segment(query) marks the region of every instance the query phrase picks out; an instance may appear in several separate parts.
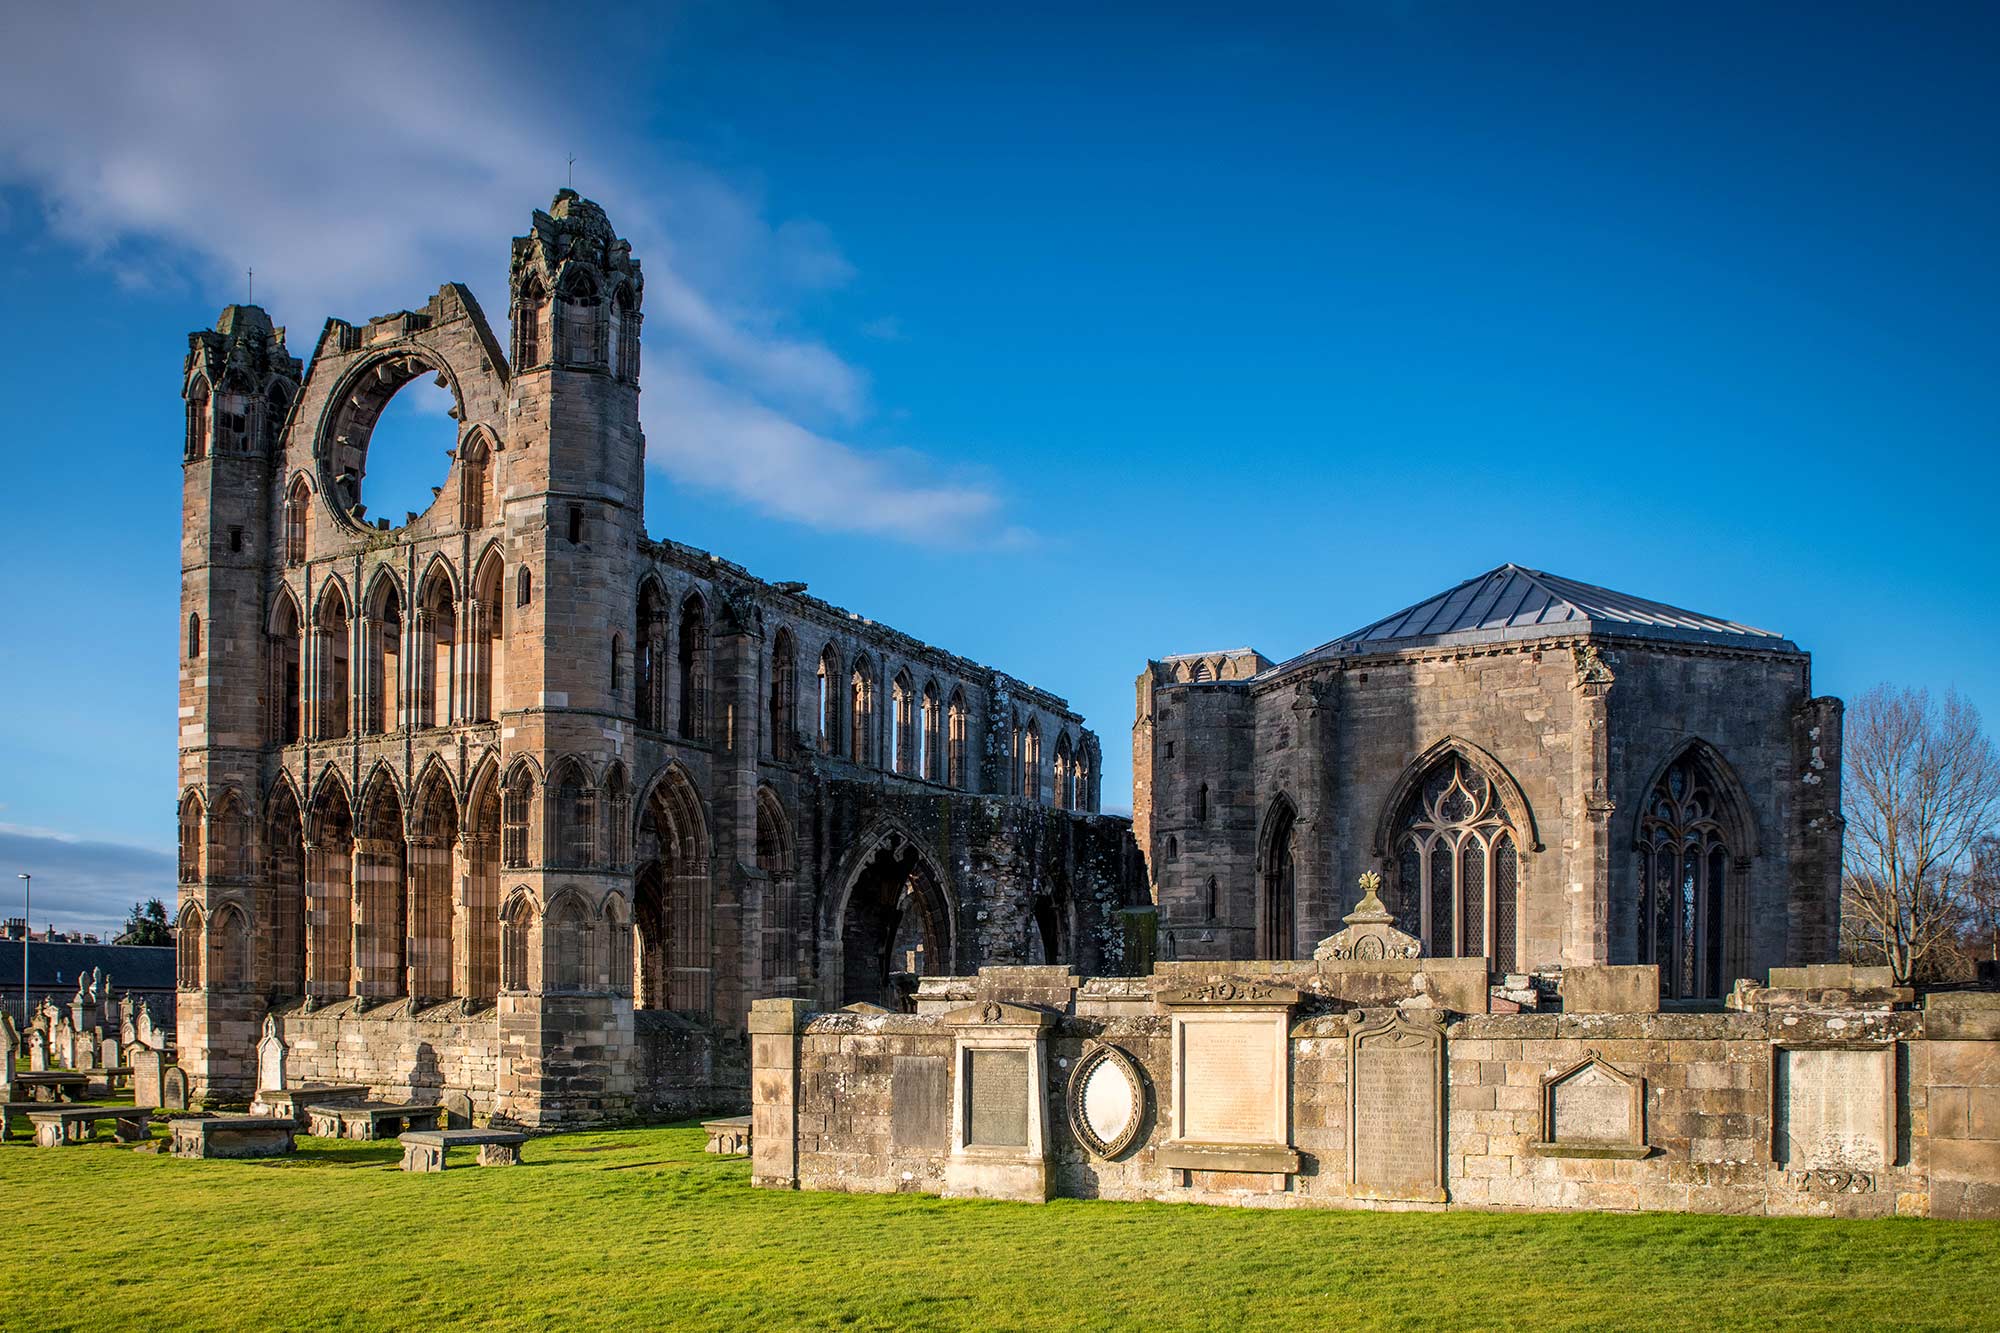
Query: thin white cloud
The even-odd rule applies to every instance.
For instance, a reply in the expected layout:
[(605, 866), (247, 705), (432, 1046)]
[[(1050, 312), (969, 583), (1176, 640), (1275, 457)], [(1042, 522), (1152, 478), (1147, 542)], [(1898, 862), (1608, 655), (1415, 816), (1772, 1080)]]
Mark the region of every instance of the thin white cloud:
[[(800, 324), (801, 297), (844, 287), (855, 273), (829, 232), (811, 219), (768, 219), (755, 178), (728, 179), (619, 129), (643, 123), (643, 89), (618, 86), (615, 71), (649, 67), (629, 51), (612, 63), (561, 24), (500, 22), (489, 13), (367, 3), (293, 7), (223, 3), (203, 9), (199, 23), (168, 6), (28, 7), (10, 15), (0, 66), (9, 110), (0, 120), (0, 181), (28, 186), (43, 200), (51, 233), (93, 255), (126, 286), (194, 285), (220, 303), (241, 298), (245, 268), (255, 267), (257, 295), (304, 353), (327, 313), (356, 319), (423, 302), (442, 280), (466, 280), (496, 319), (504, 316), (505, 239), (523, 229), (528, 208), (546, 205), (575, 146), (580, 187), (604, 205), (646, 266), (649, 360), (681, 366), (679, 389), (699, 390), (707, 429), (706, 450), (732, 460), (710, 483), (781, 516), (824, 528), (856, 530), (842, 515), (867, 513), (863, 530), (915, 542), (1003, 540), (1002, 502), (990, 486), (905, 484), (906, 470), (860, 465), (817, 431), (861, 422), (870, 412), (869, 378)], [(685, 440), (684, 405), (649, 382), (648, 433)], [(795, 476), (757, 469), (825, 464), (814, 503), (768, 504), (769, 494), (795, 488)], [(588, 96), (567, 96), (565, 70), (587, 71)], [(774, 448), (786, 436), (832, 448)]]
[(990, 541), (1017, 545), (1025, 534), (999, 526), (1000, 502), (989, 486), (938, 477), (928, 458), (906, 451), (864, 451), (804, 428), (786, 416), (720, 386), (683, 363), (654, 363), (649, 376), (675, 407), (664, 426), (649, 430), (649, 460), (680, 484), (713, 489), (742, 499), (761, 512), (826, 529), (906, 538), (932, 545), (961, 546)]

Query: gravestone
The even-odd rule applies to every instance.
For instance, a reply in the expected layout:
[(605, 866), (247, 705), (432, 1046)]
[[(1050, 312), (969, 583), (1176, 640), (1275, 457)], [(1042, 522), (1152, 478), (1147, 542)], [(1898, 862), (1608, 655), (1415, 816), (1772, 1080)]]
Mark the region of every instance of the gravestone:
[(0, 1101), (11, 1101), (16, 1061), (20, 1046), (19, 1032), (9, 1013), (0, 1009)]
[(47, 1072), (50, 1067), (49, 1039), (45, 1031), (38, 1027), (31, 1030), (28, 1040), (29, 1068), (31, 1072)]
[(976, 1049), (969, 1051), (966, 1069), (968, 1110), (967, 1145), (1018, 1148), (1028, 1147), (1028, 1052), (1015, 1049)]
[(74, 1044), (74, 1057), (72, 1061), (72, 1068), (85, 1071), (94, 1071), (99, 1067), (100, 1047), (100, 1037), (96, 1029), (77, 1033)]
[(893, 1058), (891, 1092), (892, 1101), (891, 1142), (895, 1150), (942, 1152), (950, 1147), (949, 1063), (945, 1058), (937, 1056), (906, 1055)]
[(1874, 1172), (1891, 1165), (1897, 1133), (1895, 1047), (1807, 1048), (1777, 1047), (1774, 1054), (1773, 1101), (1773, 1159), (1788, 1171)]
[(1200, 986), (1161, 992), (1158, 1002), (1171, 1013), (1173, 1137), (1155, 1154), (1158, 1164), (1178, 1170), (1286, 1175), (1299, 1170), (1299, 1154), (1290, 1146), (1290, 1011), (1300, 998), (1297, 989), (1261, 981), (1218, 979)]
[(157, 1051), (164, 1051), (166, 1044), (165, 1032), (153, 1008), (151, 999), (141, 1001), (134, 1019), (135, 1032), (139, 1044)]
[(133, 1103), (139, 1107), (162, 1107), (162, 1081), (166, 1066), (164, 1053), (141, 1046), (134, 1049), (131, 1054)]
[(1089, 1151), (1100, 1157), (1115, 1158), (1131, 1145), (1140, 1127), (1145, 1109), (1145, 1086), (1134, 1061), (1115, 1045), (1099, 1044), (1088, 1050), (1073, 1069), (1066, 1099), (1072, 1132)]
[(439, 1105), (444, 1108), (447, 1128), (470, 1128), (473, 1123), (473, 1103), (469, 1092), (462, 1089), (446, 1089), (439, 1099)]
[(1619, 1070), (1588, 1051), (1585, 1059), (1542, 1078), (1541, 1138), (1529, 1146), (1538, 1156), (1607, 1157), (1634, 1159), (1649, 1155), (1644, 1128), (1645, 1080)]
[(178, 1065), (167, 1067), (162, 1076), (159, 1106), (164, 1109), (175, 1110), (187, 1110), (189, 1103), (189, 1093), (187, 1075)]
[(277, 1018), (267, 1013), (263, 1023), (263, 1035), (256, 1047), (257, 1091), (279, 1091), (286, 1089), (286, 1046), (279, 1034)]
[(129, 995), (121, 998), (119, 1006), (119, 1039), (122, 1045), (128, 1048), (138, 1045), (137, 1031), (133, 1001)]
[(99, 1048), (103, 1069), (114, 1069), (124, 1065), (123, 1052), (119, 1039), (115, 1036), (104, 1036)]
[(1403, 1201), (1444, 1202), (1444, 1037), (1441, 1023), (1415, 1021), (1398, 1012), (1366, 1014), (1350, 1012), (1349, 1107), (1349, 1187), (1353, 1197)]
[(1396, 928), (1394, 916), (1379, 899), (1380, 875), (1370, 872), (1361, 876), (1359, 882), (1364, 894), (1356, 909), (1343, 918), (1344, 929), (1318, 942), (1312, 957), (1317, 961), (1375, 961), (1418, 958), (1422, 952), (1421, 940)]
[(942, 1018), (954, 1032), (954, 1103), (951, 1119), (951, 1152), (945, 1165), (945, 1197), (977, 1197), (1043, 1201), (1048, 1198), (1045, 1033), (1057, 1020), (1050, 1010), (1030, 1006), (990, 1001), (956, 1010)]
[(76, 1031), (68, 1016), (60, 1016), (56, 1021), (52, 1029), (49, 1056), (58, 1068), (75, 1068)]

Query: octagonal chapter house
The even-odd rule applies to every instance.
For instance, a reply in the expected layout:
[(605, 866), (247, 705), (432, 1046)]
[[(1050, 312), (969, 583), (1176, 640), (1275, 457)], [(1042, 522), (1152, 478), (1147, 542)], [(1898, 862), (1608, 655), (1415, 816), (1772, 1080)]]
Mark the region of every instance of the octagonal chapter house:
[(1658, 964), (1663, 999), (1712, 1002), (1773, 965), (1830, 960), (1836, 945), (1840, 864), (1841, 702), (1812, 694), (1810, 655), (1770, 632), (1508, 564), (1278, 665), (1250, 649), (1174, 655), (1150, 663), (1137, 680), (1134, 825), (1157, 897), (1162, 958), (1306, 958), (1356, 904), (1364, 871), (1382, 875), (1382, 900), (1428, 955), (1484, 958), (1494, 978), (1573, 965)]

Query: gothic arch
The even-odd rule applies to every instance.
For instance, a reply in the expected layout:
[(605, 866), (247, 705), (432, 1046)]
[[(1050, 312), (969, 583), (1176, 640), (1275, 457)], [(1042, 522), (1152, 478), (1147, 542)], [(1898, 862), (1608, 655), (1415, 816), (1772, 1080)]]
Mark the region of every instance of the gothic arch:
[(1259, 831), (1256, 887), (1257, 915), (1257, 957), (1267, 959), (1291, 959), (1296, 952), (1298, 910), (1296, 881), (1298, 814), (1295, 802), (1283, 791), (1272, 800)]
[(1477, 769), (1493, 786), (1506, 808), (1522, 822), (1518, 830), (1525, 845), (1519, 849), (1524, 859), (1530, 854), (1544, 850), (1536, 817), (1523, 789), (1502, 763), (1489, 752), (1455, 735), (1447, 735), (1428, 747), (1405, 767), (1380, 809), (1372, 843), (1375, 858), (1385, 863), (1392, 854), (1396, 821), (1406, 802), (1438, 760), (1453, 753)]
[(957, 895), (941, 864), (906, 824), (886, 814), (872, 821), (841, 860), (833, 879), (839, 890), (824, 901), (820, 934), (829, 964), (822, 969), (823, 986), (839, 985), (839, 1000), (894, 1005), (900, 997), (891, 992), (890, 973), (898, 971), (891, 952), (913, 932), (924, 955), (923, 971), (948, 975), (956, 966), (960, 954)]
[(1627, 824), (1630, 846), (1637, 848), (1643, 844), (1641, 828), (1646, 812), (1647, 798), (1656, 791), (1672, 769), (1686, 759), (1692, 759), (1701, 766), (1714, 785), (1721, 802), (1721, 812), (1730, 837), (1731, 850), (1740, 867), (1761, 854), (1755, 810), (1741, 781), (1733, 768), (1714, 745), (1699, 737), (1689, 737), (1674, 745), (1639, 788)]
[(642, 815), (654, 808), (656, 802), (670, 814), (675, 836), (674, 853), (692, 863), (698, 863), (705, 869), (710, 858), (711, 844), (702, 803), (692, 774), (679, 760), (670, 760), (647, 783), (644, 796), (637, 804)]

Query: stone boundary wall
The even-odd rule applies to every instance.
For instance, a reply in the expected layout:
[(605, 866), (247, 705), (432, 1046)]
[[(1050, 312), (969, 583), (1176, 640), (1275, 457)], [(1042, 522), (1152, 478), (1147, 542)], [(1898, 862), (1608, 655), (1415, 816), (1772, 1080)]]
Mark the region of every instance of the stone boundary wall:
[[(497, 1108), (501, 1053), (498, 1015), (492, 1008), (466, 1016), (450, 1005), (412, 1015), (401, 1004), (355, 1014), (350, 1001), (309, 1012), (294, 1010), (279, 1014), (280, 1032), (286, 1046), (286, 1082), (293, 1087), (310, 1083), (364, 1083), (373, 1098), (389, 1101), (431, 1100), (448, 1091), (467, 1093), (478, 1121), (490, 1120)], [(696, 1018), (664, 1011), (637, 1011), (634, 1016), (635, 1073), (634, 1112), (642, 1118), (680, 1118), (720, 1110), (740, 1111), (748, 1091), (747, 1049), (743, 1039)]]
[[(1422, 1004), (1382, 1005), (1376, 983), (1363, 1004), (1341, 998), (1339, 969), (1321, 965), (1317, 993), (1274, 985), (1262, 974), (1210, 975), (1198, 994), (1186, 964), (1169, 976), (1059, 984), (1052, 968), (988, 968), (977, 977), (927, 980), (915, 1016), (868, 1009), (812, 1014), (804, 1001), (760, 1001), (752, 1016), (754, 1182), (767, 1187), (953, 1194), (951, 1116), (976, 1112), (959, 1106), (958, 1057), (966, 1028), (1010, 1005), (1040, 1007), (1053, 1016), (1044, 1038), (1047, 1196), (1140, 1199), (1271, 1207), (1498, 1208), (1862, 1216), (2000, 1217), (2000, 994), (1933, 995), (1914, 1008), (1906, 990), (1740, 990), (1727, 1012), (1463, 1014)], [(1221, 1009), (1238, 1018), (1259, 1007), (1285, 1026), (1284, 1144), (1218, 1149), (1176, 1142), (1176, 1025)], [(1071, 1070), (1106, 1043), (1124, 1053), (1142, 1086), (1137, 1130), (1108, 1156), (1087, 1146), (1072, 1123)], [(1421, 1077), (1388, 1103), (1395, 1114), (1350, 1118), (1350, 1073), (1356, 1034), (1385, 1034), (1425, 1068), (1433, 1032), (1439, 1071), (1434, 1113)], [(1545, 1079), (1579, 1074), (1579, 1115), (1616, 1112), (1628, 1096), (1637, 1112), (1637, 1142), (1576, 1144), (1548, 1138)], [(1369, 1184), (1389, 1158), (1376, 1131), (1394, 1135), (1437, 1121), (1438, 1190), (1414, 1183)], [(1824, 1101), (1887, 1132), (1878, 1162), (1831, 1127), (1824, 1143), (1804, 1144)], [(1422, 1133), (1415, 1154), (1394, 1157), (1393, 1170), (1423, 1172)], [(1278, 966), (1278, 983), (1299, 981), (1302, 968)], [(1871, 1104), (1867, 1079), (1883, 1076)]]

